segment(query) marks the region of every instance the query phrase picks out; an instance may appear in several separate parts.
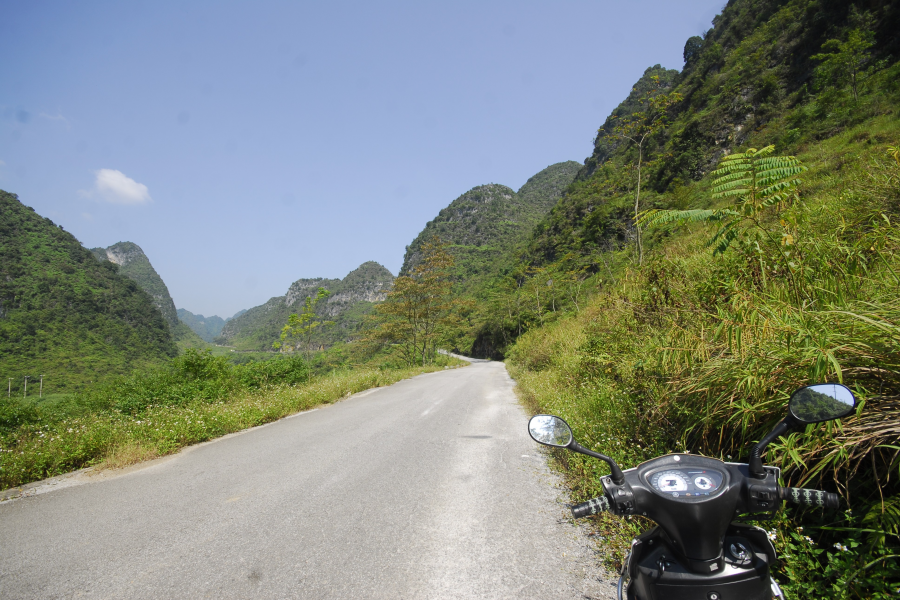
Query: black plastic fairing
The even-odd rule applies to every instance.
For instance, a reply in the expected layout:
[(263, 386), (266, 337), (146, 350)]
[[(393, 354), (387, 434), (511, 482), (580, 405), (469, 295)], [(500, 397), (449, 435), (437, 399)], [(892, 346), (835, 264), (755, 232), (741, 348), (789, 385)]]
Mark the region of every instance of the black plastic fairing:
[[(722, 540), (741, 499), (741, 485), (735, 485), (735, 475), (725, 463), (714, 459), (685, 454), (663, 456), (641, 464), (636, 468), (625, 472), (626, 484), (633, 495), (634, 514), (643, 514), (658, 523), (669, 536), (676, 551), (692, 563), (698, 563), (697, 568), (713, 569), (712, 563), (721, 564), (722, 554)], [(663, 494), (653, 488), (648, 478), (662, 469), (673, 469), (687, 467), (722, 473), (723, 479), (713, 495), (687, 498)], [(609, 495), (616, 501), (615, 488)]]

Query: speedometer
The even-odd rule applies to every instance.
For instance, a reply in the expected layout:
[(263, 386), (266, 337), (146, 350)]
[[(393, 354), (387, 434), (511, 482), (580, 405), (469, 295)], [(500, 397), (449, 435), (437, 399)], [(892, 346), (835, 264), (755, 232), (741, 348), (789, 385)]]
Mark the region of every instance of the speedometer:
[(656, 489), (661, 492), (682, 492), (688, 490), (688, 481), (685, 475), (678, 471), (671, 470), (661, 472), (653, 475), (650, 483)]

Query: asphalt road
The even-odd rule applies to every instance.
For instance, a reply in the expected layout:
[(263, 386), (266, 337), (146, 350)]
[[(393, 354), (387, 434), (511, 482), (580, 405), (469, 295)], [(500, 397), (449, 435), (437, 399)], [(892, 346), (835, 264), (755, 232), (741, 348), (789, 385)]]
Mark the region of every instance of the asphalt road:
[(477, 362), (469, 367), (426, 375), (355, 395), (348, 400), (192, 448), (123, 473), (63, 478), (32, 489), (30, 495), (0, 503), (0, 598), (412, 598), (613, 598), (614, 585), (597, 566), (584, 533), (567, 519), (556, 477), (547, 469), (545, 457), (526, 432), (527, 417), (514, 395), (503, 363)]

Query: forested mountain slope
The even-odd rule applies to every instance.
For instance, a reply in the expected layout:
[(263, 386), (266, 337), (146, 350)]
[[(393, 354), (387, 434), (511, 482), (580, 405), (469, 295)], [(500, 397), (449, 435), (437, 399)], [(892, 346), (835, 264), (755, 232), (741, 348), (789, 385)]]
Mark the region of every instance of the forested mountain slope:
[(100, 262), (70, 234), (19, 201), (16, 195), (0, 190), (0, 376), (13, 378), (20, 390), (25, 374), (34, 377), (44, 375), (45, 391), (69, 391), (101, 378), (126, 373), (136, 367), (160, 363), (177, 353), (168, 325), (151, 296), (132, 280), (119, 273), (119, 266), (110, 262)]
[(824, 61), (816, 58), (828, 39), (839, 39), (855, 27), (871, 32), (873, 45), (869, 54), (857, 59), (861, 88), (875, 81), (868, 76), (900, 53), (900, 3), (883, 0), (861, 3), (858, 7), (847, 1), (787, 0), (742, 0), (729, 2), (705, 36), (688, 39), (684, 49), (685, 65), (681, 74), (656, 66), (647, 70), (628, 97), (598, 130), (593, 153), (563, 199), (534, 231), (531, 244), (532, 259), (538, 263), (555, 260), (570, 252), (582, 254), (616, 248), (634, 239), (633, 204), (637, 147), (614, 134), (621, 118), (641, 109), (638, 99), (653, 87), (652, 76), (659, 76), (662, 91), (682, 96), (669, 113), (670, 123), (649, 139), (644, 148), (646, 194), (640, 208), (697, 205), (683, 185), (703, 178), (722, 156), (751, 141), (758, 147), (773, 143), (781, 150), (795, 150), (811, 142), (831, 136), (849, 126), (895, 109), (886, 105), (851, 106), (847, 94), (827, 85), (815, 68)]
[(215, 338), (220, 335), (222, 329), (227, 321), (217, 316), (206, 317), (201, 314), (195, 314), (185, 309), (179, 308), (177, 314), (179, 320), (197, 334), (200, 338), (211, 344)]
[(314, 342), (327, 348), (337, 342), (350, 340), (355, 336), (364, 316), (370, 311), (373, 303), (383, 300), (393, 281), (393, 275), (380, 264), (370, 261), (361, 265), (341, 280), (317, 278), (296, 280), (290, 287), (285, 295), (272, 298), (264, 304), (250, 309), (226, 323), (215, 341), (219, 344), (232, 346), (245, 350), (272, 350), (290, 314), (302, 311), (307, 296), (314, 297), (319, 286), (332, 293), (318, 305), (317, 314), (324, 320), (334, 321), (334, 325), (318, 328)]
[(165, 283), (153, 267), (143, 250), (136, 244), (127, 241), (118, 243), (106, 248), (94, 248), (90, 250), (99, 261), (107, 260), (119, 266), (119, 273), (133, 280), (153, 298), (154, 302), (169, 326), (175, 340), (182, 346), (198, 347), (203, 345), (203, 341), (186, 325), (179, 320), (174, 302)]
[(428, 223), (406, 249), (401, 274), (407, 273), (419, 259), (419, 252), (422, 244), (433, 239), (439, 239), (449, 246), (456, 262), (454, 273), (457, 292), (468, 293), (481, 288), (490, 280), (516, 262), (517, 253), (524, 248), (524, 243), (532, 229), (556, 203), (560, 196), (571, 183), (582, 166), (573, 160), (552, 165), (533, 176), (516, 192), (506, 186), (490, 184), (474, 188), (453, 201)]

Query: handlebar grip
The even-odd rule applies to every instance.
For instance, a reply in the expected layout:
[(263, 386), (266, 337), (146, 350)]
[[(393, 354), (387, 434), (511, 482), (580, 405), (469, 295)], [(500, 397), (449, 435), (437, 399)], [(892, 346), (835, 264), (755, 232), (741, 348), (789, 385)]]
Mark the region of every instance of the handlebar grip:
[(806, 505), (832, 509), (838, 508), (840, 503), (840, 497), (839, 495), (818, 490), (799, 488), (789, 488), (779, 487), (779, 497), (783, 500)]
[(572, 507), (571, 510), (574, 518), (577, 519), (597, 514), (605, 510), (610, 510), (610, 504), (608, 499), (605, 495), (590, 500)]

